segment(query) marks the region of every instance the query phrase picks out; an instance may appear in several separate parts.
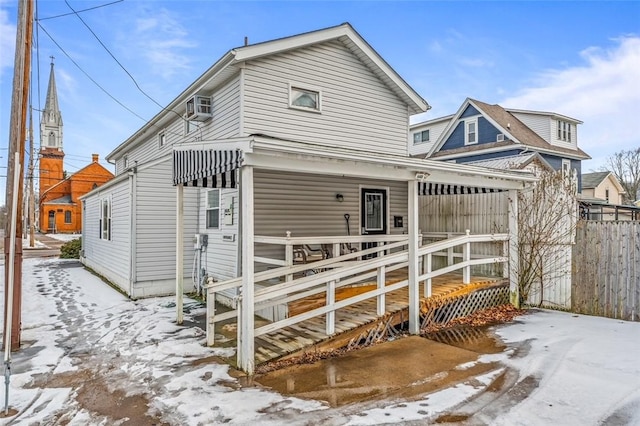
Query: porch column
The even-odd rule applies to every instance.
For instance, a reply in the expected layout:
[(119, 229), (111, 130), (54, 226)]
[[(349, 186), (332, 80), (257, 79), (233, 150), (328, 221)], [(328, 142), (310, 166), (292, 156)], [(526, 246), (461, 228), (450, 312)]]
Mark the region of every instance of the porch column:
[(412, 180), (408, 182), (408, 278), (409, 298), (409, 333), (418, 335), (420, 326), (419, 315), (419, 303), (420, 299), (419, 295), (418, 268), (418, 241), (419, 237), (418, 214), (418, 181)]
[(508, 241), (509, 272), (508, 276), (510, 289), (510, 300), (511, 304), (518, 308), (520, 307), (520, 299), (518, 281), (519, 267), (518, 244), (518, 190), (509, 190), (508, 197), (508, 225), (509, 243)]
[(252, 375), (254, 371), (254, 331), (255, 327), (254, 322), (254, 210), (254, 175), (252, 166), (245, 166), (240, 168), (240, 186), (242, 233), (242, 282), (241, 315), (238, 333), (239, 358), (238, 363), (239, 367), (248, 374)]
[(184, 189), (182, 184), (178, 184), (176, 187), (176, 307), (177, 313), (176, 320), (177, 324), (183, 324), (183, 284), (184, 268), (183, 264), (184, 260), (184, 228), (183, 230), (184, 218), (183, 193)]

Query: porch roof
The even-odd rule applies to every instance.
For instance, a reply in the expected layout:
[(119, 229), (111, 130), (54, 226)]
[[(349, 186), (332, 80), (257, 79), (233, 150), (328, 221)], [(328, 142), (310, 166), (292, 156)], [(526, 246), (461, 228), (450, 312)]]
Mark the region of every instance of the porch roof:
[[(194, 169), (180, 172), (176, 169), (175, 158), (185, 151), (193, 152), (192, 156), (201, 156), (210, 151), (231, 151), (238, 152), (237, 167), (250, 166), (260, 169), (327, 175), (333, 175), (406, 181), (419, 181), (426, 184), (442, 184), (461, 187), (483, 188), (497, 190), (522, 189), (529, 183), (538, 180), (532, 173), (524, 171), (512, 171), (489, 169), (482, 167), (366, 151), (286, 140), (259, 135), (249, 137), (212, 141), (203, 141), (183, 144), (174, 148), (174, 185), (185, 184), (186, 180), (176, 179), (176, 173), (182, 173), (186, 176), (201, 178), (214, 176), (203, 162), (193, 161), (189, 165)], [(483, 191), (461, 191), (466, 193)]]

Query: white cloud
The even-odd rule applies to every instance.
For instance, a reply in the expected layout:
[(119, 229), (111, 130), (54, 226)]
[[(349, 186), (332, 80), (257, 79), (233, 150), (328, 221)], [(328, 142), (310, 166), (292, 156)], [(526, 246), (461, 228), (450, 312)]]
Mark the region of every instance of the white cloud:
[(1, 9), (0, 10), (0, 52), (3, 52), (0, 56), (0, 82), (5, 76), (5, 70), (14, 68), (13, 67), (15, 47), (16, 25), (9, 22), (9, 12), (4, 8), (4, 4), (0, 4)]
[(640, 103), (640, 36), (626, 36), (615, 40), (615, 44), (612, 48), (590, 47), (580, 52), (584, 63), (561, 69), (550, 69), (539, 74), (532, 87), (525, 88), (519, 93), (500, 102), (505, 107), (551, 111), (576, 118), (584, 122), (579, 128), (579, 146), (593, 157), (593, 161), (587, 162), (585, 171), (597, 168), (614, 152), (640, 146), (640, 138), (636, 129), (638, 118), (637, 108)]
[[(191, 60), (186, 50), (196, 47), (196, 43), (190, 40), (189, 33), (177, 18), (164, 8), (153, 12), (149, 10), (145, 17), (136, 20), (133, 35), (134, 45), (141, 55), (149, 61), (149, 66), (165, 79), (170, 79), (173, 75), (190, 67)], [(154, 13), (149, 17), (148, 13)]]

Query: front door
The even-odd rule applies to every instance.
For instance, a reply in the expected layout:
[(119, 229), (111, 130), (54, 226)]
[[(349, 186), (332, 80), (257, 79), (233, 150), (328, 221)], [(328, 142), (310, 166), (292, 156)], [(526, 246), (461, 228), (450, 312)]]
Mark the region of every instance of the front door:
[[(361, 235), (378, 235), (387, 233), (387, 191), (382, 189), (362, 188), (361, 191)], [(362, 250), (370, 248), (376, 247), (378, 243), (362, 243)], [(363, 257), (364, 259), (368, 258), (377, 257), (373, 254)]]
[(50, 210), (48, 213), (48, 228), (47, 228), (49, 232), (55, 232), (55, 212), (54, 210)]

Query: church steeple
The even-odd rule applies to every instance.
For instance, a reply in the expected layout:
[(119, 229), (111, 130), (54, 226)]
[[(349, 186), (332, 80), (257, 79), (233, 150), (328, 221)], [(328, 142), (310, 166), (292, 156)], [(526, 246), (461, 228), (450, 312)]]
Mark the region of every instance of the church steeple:
[(45, 107), (41, 120), (41, 149), (46, 148), (54, 148), (62, 152), (63, 142), (63, 125), (61, 113), (59, 109), (58, 99), (55, 78), (53, 57), (51, 57), (51, 67)]
[(51, 187), (64, 179), (63, 125), (58, 103), (57, 91), (55, 81), (53, 57), (51, 57), (51, 67), (45, 108), (42, 112), (40, 127), (40, 151), (39, 155), (40, 159), (39, 169), (40, 175), (39, 182), (40, 196)]

